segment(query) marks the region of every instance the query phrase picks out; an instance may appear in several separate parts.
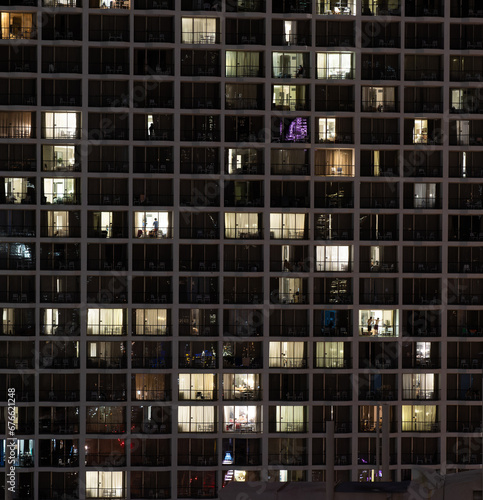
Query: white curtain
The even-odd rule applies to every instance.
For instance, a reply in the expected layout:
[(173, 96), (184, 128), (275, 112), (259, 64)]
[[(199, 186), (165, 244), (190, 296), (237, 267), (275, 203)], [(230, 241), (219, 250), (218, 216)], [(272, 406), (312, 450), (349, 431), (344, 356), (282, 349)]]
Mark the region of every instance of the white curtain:
[(135, 327), (136, 331), (136, 335), (165, 335), (167, 328), (167, 309), (136, 309), (136, 323)]
[(433, 425), (436, 421), (437, 411), (437, 407), (434, 405), (402, 405), (402, 431), (427, 431), (431, 430)]
[(269, 367), (297, 367), (302, 366), (305, 354), (305, 342), (270, 342), (269, 347)]
[(344, 342), (316, 342), (316, 367), (321, 368), (344, 368)]
[(86, 498), (103, 498), (107, 497), (116, 498), (124, 498), (125, 494), (124, 489), (124, 472), (102, 471), (86, 471)]
[(211, 406), (178, 406), (178, 432), (212, 432), (215, 428), (215, 407)]
[(316, 246), (316, 271), (347, 271), (349, 266), (350, 246)]
[(434, 391), (434, 374), (430, 373), (426, 374), (403, 374), (403, 388), (404, 398), (411, 399), (431, 399)]
[(303, 406), (276, 406), (276, 432), (299, 432), (304, 430), (305, 422), (305, 412)]
[(182, 400), (196, 399), (197, 393), (200, 392), (205, 400), (209, 399), (213, 399), (213, 390), (215, 386), (215, 374), (179, 374), (179, 399)]
[(87, 320), (87, 335), (122, 335), (123, 317), (123, 309), (88, 309)]

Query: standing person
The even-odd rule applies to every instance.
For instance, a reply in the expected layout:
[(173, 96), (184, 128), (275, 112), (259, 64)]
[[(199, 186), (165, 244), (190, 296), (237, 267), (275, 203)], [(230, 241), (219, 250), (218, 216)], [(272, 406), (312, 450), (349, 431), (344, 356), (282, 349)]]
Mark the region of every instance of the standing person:
[(145, 238), (146, 234), (146, 227), (147, 223), (146, 218), (144, 218), (142, 224), (142, 234)]
[(378, 317), (375, 321), (374, 328), (374, 335), (378, 336), (378, 328), (380, 319)]
[(152, 122), (149, 128), (149, 134), (151, 139), (152, 139), (156, 136), (155, 135), (154, 123)]
[(371, 335), (372, 333), (373, 319), (371, 316), (368, 320), (367, 324), (368, 330), (368, 334)]
[(299, 65), (299, 67), (296, 74), (296, 77), (302, 77), (303, 75), (304, 70), (302, 65)]
[(154, 237), (156, 238), (158, 233), (159, 223), (157, 219), (158, 218), (155, 218), (153, 223), (153, 227)]

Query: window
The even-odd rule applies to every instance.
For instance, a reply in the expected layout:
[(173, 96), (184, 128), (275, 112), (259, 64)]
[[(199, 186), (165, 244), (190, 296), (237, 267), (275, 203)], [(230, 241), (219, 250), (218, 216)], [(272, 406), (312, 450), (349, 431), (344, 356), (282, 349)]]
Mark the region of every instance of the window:
[[(170, 395), (170, 376), (168, 375), (153, 373), (146, 373), (142, 374), (137, 374), (132, 376), (132, 399), (139, 401), (166, 401)], [(155, 346), (155, 351), (159, 351), (155, 354), (162, 355), (163, 351), (157, 346)], [(148, 351), (148, 355), (153, 350), (146, 346), (144, 350)]]
[(421, 374), (403, 374), (403, 399), (434, 399), (435, 391), (435, 376), (433, 373)]
[(306, 346), (304, 342), (270, 342), (269, 349), (269, 368), (301, 367), (305, 367), (306, 363)]
[(316, 368), (344, 368), (347, 364), (344, 358), (344, 342), (316, 342)]
[(331, 53), (317, 53), (317, 79), (353, 79), (355, 66), (354, 63), (354, 53), (338, 53), (335, 52)]
[(272, 213), (270, 216), (270, 239), (304, 239), (305, 235), (306, 221), (306, 214), (296, 214)]
[(352, 260), (351, 256), (352, 252), (352, 247), (348, 246), (316, 246), (316, 271), (351, 271), (351, 266)]
[(195, 44), (211, 44), (216, 43), (217, 32), (216, 27), (216, 18), (182, 18), (182, 43)]
[(233, 432), (237, 431), (248, 432), (261, 432), (261, 408), (254, 406), (225, 406), (223, 409), (223, 432)]
[(103, 499), (107, 497), (112, 498), (125, 498), (125, 472), (119, 471), (120, 472), (108, 471), (86, 471), (86, 498), (99, 498)]
[(73, 112), (47, 112), (43, 114), (43, 138), (48, 139), (59, 139), (70, 138), (68, 139), (78, 138), (78, 131), (80, 131), (80, 114)]
[(427, 119), (414, 119), (413, 136), (413, 144), (428, 144), (428, 123)]
[(179, 400), (211, 400), (216, 399), (216, 376), (212, 374), (179, 374), (178, 380), (179, 382), (179, 390), (178, 394)]
[(236, 51), (226, 51), (226, 77), (240, 77), (261, 76), (261, 60), (263, 60), (260, 52)]
[(135, 335), (167, 335), (168, 331), (167, 315), (168, 313), (167, 309), (136, 309), (135, 314)]
[(379, 112), (386, 111), (396, 111), (396, 87), (362, 87), (362, 111), (372, 111), (370, 112), (379, 111)]
[(180, 406), (178, 409), (178, 432), (216, 432), (215, 406)]
[(59, 178), (43, 178), (43, 203), (53, 204), (54, 203), (70, 204), (80, 202), (77, 198), (78, 193), (76, 193), (76, 184), (79, 185), (76, 179), (63, 178), (57, 177)]
[[(376, 334), (386, 336), (399, 336), (399, 310), (381, 310), (372, 309), (370, 310), (359, 310), (359, 329), (360, 335), (369, 335)], [(368, 322), (371, 317), (373, 321), (371, 330), (368, 329)], [(379, 319), (377, 331), (375, 329), (375, 323)]]
[(171, 237), (171, 212), (135, 212), (134, 217), (134, 232), (137, 237), (153, 237), (162, 238)]
[(436, 208), (437, 201), (436, 192), (437, 187), (436, 183), (414, 183), (414, 208)]
[(223, 399), (226, 400), (241, 399), (239, 400), (248, 399), (258, 399), (258, 393), (261, 388), (261, 374), (244, 374), (231, 373), (223, 375)]
[(437, 416), (437, 405), (402, 405), (402, 431), (429, 431), (436, 430)]
[(1, 12), (1, 37), (3, 40), (8, 39), (17, 39), (15, 38), (27, 39), (35, 37), (35, 30), (33, 24), (33, 14), (27, 13), (14, 12), (16, 13)]
[(318, 141), (323, 143), (328, 142), (335, 142), (336, 138), (336, 118), (319, 118), (319, 134)]
[(76, 170), (78, 165), (76, 161), (75, 146), (61, 145), (42, 145), (42, 171), (69, 171)]
[[(350, 149), (324, 149), (315, 151), (315, 174), (319, 176), (354, 176), (354, 152)], [(320, 141), (321, 132), (324, 128), (321, 129), (319, 124), (319, 142), (325, 142), (324, 140)]]
[(306, 406), (276, 406), (276, 427), (275, 432), (303, 432), (306, 430), (307, 416)]
[(289, 53), (281, 52), (272, 52), (272, 77), (281, 78), (294, 78), (298, 76), (305, 77), (309, 77), (309, 60), (308, 58), (309, 54), (288, 52)]
[(259, 226), (260, 214), (253, 213), (225, 213), (225, 238), (258, 238), (261, 227), (261, 222)]
[(88, 309), (87, 314), (87, 335), (122, 335), (126, 332), (123, 331), (124, 324), (123, 319), (124, 313), (124, 309)]

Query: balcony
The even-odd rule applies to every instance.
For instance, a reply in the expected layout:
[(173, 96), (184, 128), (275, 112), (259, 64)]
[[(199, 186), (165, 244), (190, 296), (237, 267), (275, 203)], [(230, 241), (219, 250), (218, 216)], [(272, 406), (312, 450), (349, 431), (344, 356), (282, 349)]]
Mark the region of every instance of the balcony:
[[(425, 38), (419, 37), (410, 38), (406, 36), (405, 43), (406, 48), (417, 49), (444, 49), (444, 39), (440, 37), (431, 37), (431, 40)], [(457, 47), (451, 47), (454, 49)]]

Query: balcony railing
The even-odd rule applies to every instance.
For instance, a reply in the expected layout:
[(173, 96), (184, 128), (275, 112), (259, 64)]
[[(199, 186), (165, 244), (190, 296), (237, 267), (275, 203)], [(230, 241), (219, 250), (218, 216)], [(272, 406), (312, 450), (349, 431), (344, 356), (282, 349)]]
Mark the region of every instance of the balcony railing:
[(42, 368), (67, 369), (76, 369), (80, 367), (80, 361), (78, 357), (65, 357), (55, 356), (41, 355), (39, 359), (39, 367)]
[(467, 81), (469, 82), (474, 81), (482, 81), (482, 72), (479, 70), (459, 70), (461, 71), (454, 70), (450, 70), (450, 81), (458, 81), (462, 82)]
[(115, 42), (129, 42), (130, 36), (129, 30), (114, 29), (108, 30), (99, 30), (89, 29), (89, 41)]
[[(190, 64), (192, 65), (183, 64), (181, 68), (181, 76), (206, 76), (219, 77), (221, 73), (220, 65), (202, 64)], [(234, 75), (228, 74), (228, 69), (227, 70), (227, 76), (246, 76), (244, 75)], [(234, 71), (232, 66), (227, 68), (232, 68), (231, 71)], [(237, 71), (237, 67), (235, 67), (235, 71)]]
[(378, 262), (380, 261), (372, 262), (368, 262), (364, 261), (360, 263), (360, 272), (375, 272), (380, 273), (380, 272), (384, 273), (391, 272), (391, 273), (398, 272), (398, 262)]
[[(405, 47), (412, 49), (421, 49), (419, 48), (428, 49), (444, 49), (444, 42), (443, 38), (439, 37), (433, 37), (426, 39), (419, 37), (405, 37)], [(457, 47), (452, 47), (453, 51)], [(464, 48), (467, 49), (466, 45)]]
[(440, 390), (433, 390), (411, 389), (402, 389), (402, 400), (440, 400)]
[(352, 336), (352, 325), (344, 326), (337, 326), (333, 327), (327, 326), (321, 326), (319, 327), (314, 325), (314, 336), (342, 337)]
[(258, 33), (249, 33), (249, 34), (242, 32), (234, 32), (230, 33), (226, 33), (226, 45), (265, 45), (265, 34), (257, 32)]
[(40, 290), (40, 301), (43, 302), (54, 303), (52, 302), (69, 303), (76, 303), (80, 302), (80, 292), (73, 291), (67, 292), (58, 292), (44, 291)]
[(290, 164), (284, 163), (280, 164), (276, 163), (271, 163), (271, 175), (309, 175), (310, 171), (310, 168), (308, 164)]
[[(441, 262), (421, 262), (417, 263), (412, 261), (408, 261), (403, 263), (403, 272), (426, 273), (440, 273), (442, 269), (442, 265)], [(457, 272), (456, 270), (451, 272)]]
[(353, 112), (355, 109), (355, 102), (352, 100), (336, 99), (332, 100), (320, 99), (316, 99), (315, 104), (315, 111), (342, 111)]
[(220, 44), (221, 38), (221, 33), (217, 32), (207, 31), (200, 32), (190, 31), (183, 31), (181, 34), (181, 40), (183, 44), (204, 44), (202, 45), (211, 44)]
[[(196, 97), (183, 98), (181, 99), (181, 103), (180, 107), (186, 109), (220, 109), (220, 98)], [(246, 108), (249, 109), (259, 109), (255, 107), (256, 108)]]
[(190, 325), (180, 324), (178, 328), (179, 328), (179, 336), (218, 336), (218, 325), (210, 324), (211, 325), (202, 324), (194, 326)]
[(315, 228), (315, 240), (325, 240), (329, 241), (334, 240), (353, 240), (353, 232), (352, 228), (346, 228), (340, 227), (339, 230), (326, 230)]
[(265, 110), (265, 103), (264, 99), (254, 98), (228, 98), (228, 96), (225, 100), (225, 109), (231, 109), (235, 110), (239, 109), (258, 110)]
[(403, 232), (403, 237), (404, 241), (408, 241), (412, 240), (417, 241), (441, 241), (442, 235), (442, 230), (411, 230), (405, 229)]
[(192, 400), (192, 401), (196, 400), (200, 401), (201, 400), (216, 400), (218, 396), (218, 390), (180, 390), (178, 394), (178, 399), (181, 400)]
[[(226, 66), (226, 75), (228, 78), (233, 77), (264, 77), (264, 72), (263, 68), (258, 65), (257, 66), (245, 65), (239, 65), (233, 66)], [(214, 74), (209, 67), (207, 75), (197, 75), (200, 76), (220, 76)]]
[(399, 208), (399, 200), (397, 197), (397, 193), (390, 196), (366, 197), (361, 197), (360, 202), (360, 208), (374, 208), (379, 209), (384, 208), (395, 209)]
[(402, 421), (402, 432), (430, 432), (435, 433), (440, 432), (440, 422), (419, 422), (415, 420), (410, 421)]
[(428, 113), (443, 113), (443, 106), (442, 102), (438, 100), (439, 101), (428, 101), (420, 102), (422, 101), (404, 102), (404, 109), (406, 113), (421, 113), (419, 112)]
[[(180, 227), (179, 232), (179, 237), (183, 239), (219, 239), (219, 230), (218, 228), (198, 226), (196, 227)], [(210, 261), (210, 269), (212, 263)], [(205, 268), (208, 269), (208, 267)]]
[(351, 293), (340, 291), (342, 292), (336, 293), (314, 293), (314, 303), (319, 304), (353, 304), (353, 298)]
[(242, 260), (239, 259), (235, 260), (224, 260), (224, 272), (263, 272), (263, 261), (259, 260)]
[(352, 368), (352, 358), (348, 357), (347, 358), (323, 356), (324, 357), (315, 357), (314, 364), (314, 368), (337, 369), (341, 369)]
[(400, 141), (398, 132), (393, 133), (387, 132), (381, 132), (383, 133), (375, 132), (361, 132), (361, 144), (399, 144)]
[(441, 81), (443, 78), (443, 71), (436, 69), (437, 70), (429, 69), (405, 69), (404, 76), (405, 80), (410, 81)]
[(187, 129), (180, 129), (180, 141), (190, 141), (211, 142), (215, 141), (216, 142), (220, 141), (220, 130), (201, 131), (198, 129), (191, 130)]
[(394, 401), (398, 399), (398, 393), (397, 389), (379, 389), (360, 391), (359, 394), (359, 400), (364, 401)]
[(52, 388), (48, 390), (39, 389), (39, 401), (48, 401), (71, 402), (79, 401), (80, 394), (78, 389), (62, 390), (57, 390)]
[[(134, 162), (133, 169), (135, 173), (155, 173), (159, 174), (172, 173), (174, 172), (174, 167), (172, 161), (160, 162)], [(112, 167), (114, 172), (128, 172), (129, 165), (122, 162), (114, 162), (114, 166)], [(116, 163), (120, 163), (122, 170), (116, 170)]]
[(230, 197), (226, 196), (224, 203), (225, 207), (264, 207), (264, 200), (263, 196), (259, 197), (235, 195), (236, 196)]
[(316, 195), (315, 200), (315, 208), (354, 208), (354, 201), (352, 197), (335, 197), (331, 195), (321, 196)]
[(263, 293), (243, 292), (225, 292), (223, 296), (223, 300), (225, 304), (259, 304), (263, 303)]
[(371, 100), (369, 101), (361, 101), (361, 112), (399, 112), (399, 101), (385, 101), (380, 104), (376, 106), (375, 102)]
[(143, 31), (134, 31), (134, 42), (153, 43), (173, 43), (175, 40), (174, 32), (166, 30), (160, 31), (151, 30), (147, 31), (141, 30)]
[(203, 454), (199, 455), (195, 453), (193, 455), (189, 454), (190, 455), (184, 455), (178, 454), (178, 465), (183, 466), (216, 466), (218, 463), (218, 459), (217, 455), (211, 454)]
[(259, 230), (258, 228), (241, 228), (237, 227), (233, 228), (229, 228), (225, 227), (225, 239), (263, 239), (263, 230)]

